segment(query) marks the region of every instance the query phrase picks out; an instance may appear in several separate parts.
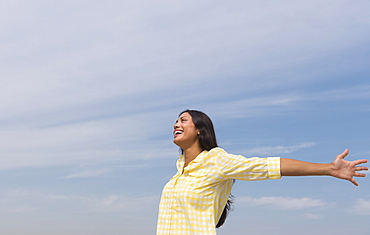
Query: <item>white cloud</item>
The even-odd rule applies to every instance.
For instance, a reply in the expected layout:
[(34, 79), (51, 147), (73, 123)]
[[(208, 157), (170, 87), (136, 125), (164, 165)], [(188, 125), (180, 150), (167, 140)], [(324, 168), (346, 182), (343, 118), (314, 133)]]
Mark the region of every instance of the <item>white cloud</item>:
[[(138, 197), (121, 195), (116, 194), (88, 196), (66, 195), (46, 195), (43, 197), (53, 203), (59, 203), (62, 205), (75, 205), (72, 207), (78, 207), (81, 212), (88, 213), (105, 213), (114, 212), (127, 213), (129, 212), (138, 215), (147, 210), (156, 210), (159, 202), (159, 195), (147, 196), (136, 196)], [(71, 206), (69, 209), (73, 209)]]
[(139, 211), (143, 211), (146, 209), (152, 208), (156, 209), (159, 202), (159, 195), (143, 197), (126, 197), (118, 195), (110, 195), (103, 198), (95, 199), (87, 199), (88, 205), (92, 211), (97, 212), (133, 212), (137, 213)]
[(72, 212), (76, 210), (85, 213), (128, 212), (139, 214), (147, 209), (156, 210), (159, 202), (159, 195), (147, 196), (133, 196), (121, 195), (112, 193), (107, 195), (93, 195), (89, 196), (81, 195), (59, 194), (55, 194), (47, 192), (43, 192), (27, 189), (18, 188), (16, 189), (1, 192), (0, 199), (4, 202), (0, 207), (1, 211), (10, 213), (37, 214), (41, 216), (44, 213), (50, 213), (50, 210), (60, 211), (60, 213)]
[[(291, 109), (295, 107), (301, 101), (301, 97), (297, 95), (286, 95), (288, 94), (281, 95), (277, 94), (272, 96), (270, 94), (266, 95), (256, 95), (252, 97), (248, 98), (241, 99), (228, 101), (216, 102), (212, 104), (207, 104), (207, 109), (210, 109), (217, 117), (232, 118), (245, 118), (250, 117), (263, 116), (267, 114), (272, 115), (284, 113), (286, 109)], [(271, 113), (273, 109), (275, 112)]]
[(304, 215), (303, 213), (303, 218), (310, 220), (314, 220), (319, 219), (323, 216), (317, 214), (309, 213), (305, 213)]
[(0, 198), (3, 203), (0, 204), (0, 210), (1, 212), (10, 213), (22, 213), (31, 214), (38, 210), (38, 206), (32, 203), (24, 203), (20, 201), (17, 201), (21, 198), (24, 199), (27, 194), (27, 190), (19, 189), (12, 189), (14, 190), (10, 190), (3, 192), (1, 192), (0, 197)]
[(308, 148), (313, 146), (317, 144), (310, 142), (304, 142), (296, 145), (288, 146), (265, 146), (257, 147), (249, 149), (243, 151), (244, 155), (249, 155), (268, 156), (277, 155), (291, 153), (299, 150), (303, 148)]
[(63, 194), (55, 194), (49, 191), (24, 189), (19, 189), (9, 190), (0, 192), (0, 218), (6, 225), (2, 227), (2, 231), (6, 231), (6, 234), (39, 234), (45, 232), (45, 234), (54, 234), (53, 229), (60, 227), (57, 234), (103, 234), (108, 231), (114, 234), (125, 234), (128, 230), (130, 234), (136, 234), (135, 231), (140, 231), (139, 234), (151, 234), (155, 228), (156, 217), (159, 200), (159, 195), (151, 196), (132, 196), (110, 193), (103, 195), (78, 195), (69, 193)]
[(304, 99), (310, 101), (330, 102), (334, 101), (353, 100), (355, 99), (366, 100), (370, 99), (370, 86), (368, 85), (354, 85), (356, 86), (349, 87), (330, 90), (325, 91), (314, 94), (306, 94)]
[[(276, 93), (272, 96), (270, 93), (264, 94), (255, 94), (251, 91), (251, 95), (245, 95), (249, 97), (247, 98), (212, 103), (205, 106), (207, 109), (212, 111), (215, 116), (223, 118), (244, 118), (270, 115), (284, 115), (290, 111), (300, 111), (308, 108), (312, 110), (312, 104), (319, 102), (322, 104), (333, 102), (338, 102), (358, 100), (370, 100), (370, 86), (366, 85), (354, 85), (354, 86), (323, 91), (303, 91), (299, 93), (295, 92), (283, 93)], [(363, 111), (367, 107), (363, 105), (361, 106), (356, 106)]]
[(279, 197), (267, 197), (255, 198), (249, 197), (245, 196), (247, 197), (240, 197), (236, 198), (236, 202), (240, 205), (245, 206), (270, 206), (276, 209), (283, 210), (297, 210), (315, 207), (321, 207), (326, 206), (329, 204), (326, 202), (318, 199), (306, 198), (307, 197), (301, 198)]
[(361, 199), (357, 199), (354, 206), (353, 205), (352, 211), (357, 214), (362, 215), (370, 215), (370, 200)]
[[(270, 1), (268, 6), (240, 2), (234, 5), (206, 2), (192, 2), (179, 4), (166, 1), (151, 3), (147, 1), (139, 1), (134, 3), (113, 1), (107, 4), (79, 2), (61, 2), (51, 5), (46, 4), (42, 1), (37, 1), (30, 5), (26, 2), (21, 3), (4, 4), (4, 9), (10, 9), (3, 13), (1, 23), (7, 30), (7, 35), (13, 35), (2, 54), (4, 61), (11, 61), (2, 75), (4, 89), (0, 98), (0, 107), (5, 115), (30, 113), (95, 103), (105, 99), (142, 93), (158, 90), (175, 88), (184, 81), (197, 84), (201, 77), (204, 85), (217, 82), (228, 83), (231, 77), (240, 82), (229, 86), (224, 92), (256, 91), (270, 87), (282, 87), (297, 82), (311, 81), (317, 77), (301, 75), (300, 80), (292, 76), (264, 76), (265, 72), (292, 66), (292, 59), (297, 65), (297, 56), (309, 61), (331, 48), (342, 48), (348, 44), (347, 39), (355, 40), (348, 31), (367, 32), (360, 29), (368, 24), (364, 19), (366, 7), (354, 6), (346, 6), (351, 17), (345, 18), (340, 10), (346, 2), (337, 3), (328, 7), (322, 5), (292, 2), (286, 6)], [(336, 37), (343, 40), (333, 42)], [(340, 30), (333, 25), (341, 25)]]
[[(11, 129), (0, 131), (0, 157), (0, 169), (6, 169), (24, 167), (39, 167), (74, 164), (78, 166), (109, 164), (113, 161), (124, 163), (133, 160), (153, 158), (162, 158), (173, 157), (173, 149), (177, 149), (172, 145), (172, 126), (176, 117), (177, 113), (169, 115), (167, 111), (158, 111), (130, 115), (129, 114), (116, 117), (68, 123), (62, 125), (41, 127), (13, 126)], [(87, 171), (74, 174), (67, 177), (80, 177), (90, 175), (107, 173), (104, 169), (84, 169)]]
[[(74, 165), (70, 174), (63, 172), (63, 181), (76, 182), (88, 177), (99, 177), (112, 172), (112, 161), (123, 167), (140, 165), (147, 159), (175, 157), (177, 147), (171, 144), (172, 124), (178, 112), (191, 106), (222, 118), (265, 116), (272, 113), (285, 115), (289, 111), (303, 110), (312, 102), (334, 102), (346, 100), (363, 100), (364, 110), (369, 108), (365, 105), (370, 93), (368, 86), (351, 86), (357, 78), (349, 79), (349, 74), (365, 70), (369, 32), (368, 1), (353, 2), (344, 0), (298, 2), (294, 1), (270, 1), (264, 2), (238, 1), (231, 4), (221, 1), (116, 1), (21, 1), (0, 1), (1, 55), (0, 84), (2, 88), (0, 95), (0, 169), (5, 175), (12, 171), (3, 170), (24, 167), (43, 167), (65, 165)], [(28, 228), (37, 228), (33, 234), (49, 234), (57, 232), (61, 234), (123, 234), (154, 234), (141, 227), (156, 227), (141, 219), (149, 217), (147, 207), (155, 218), (158, 196), (137, 196), (108, 192), (104, 195), (76, 195), (67, 188), (65, 194), (17, 190), (0, 194), (2, 212), (31, 215), (45, 215), (41, 223), (37, 223), (28, 215), (23, 222), (14, 217), (14, 227), (25, 230), (17, 234), (32, 234)], [(326, 202), (309, 198), (277, 198), (245, 198), (252, 205), (267, 205), (288, 210), (310, 207), (315, 208)], [(263, 146), (241, 152), (251, 155), (272, 155), (289, 153), (314, 146), (312, 141), (290, 145)], [(28, 186), (50, 192), (44, 188), (53, 187), (43, 181), (42, 185), (35, 182)], [(138, 216), (124, 224), (118, 214)], [(346, 76), (346, 89), (327, 88), (333, 83), (344, 88), (342, 77)], [(111, 213), (109, 216), (96, 216), (95, 222), (86, 214)], [(61, 219), (54, 223), (45, 223), (50, 214)], [(111, 217), (117, 220), (115, 232), (106, 231), (112, 224)], [(367, 200), (357, 202), (358, 208), (367, 208)], [(316, 214), (305, 214), (307, 219), (316, 219)], [(47, 224), (51, 227), (49, 231), (41, 231)], [(96, 223), (101, 223), (101, 230), (97, 230)], [(55, 227), (67, 229), (55, 232)], [(17, 185), (11, 179), (8, 185)], [(33, 224), (24, 228), (24, 222)], [(81, 227), (92, 229), (82, 232)]]
[(84, 169), (78, 172), (62, 177), (63, 178), (71, 179), (72, 178), (85, 178), (96, 177), (101, 176), (111, 171), (111, 169), (105, 168), (101, 169)]
[(146, 129), (145, 124), (141, 122), (140, 118), (123, 117), (114, 119), (86, 122), (53, 127), (37, 128), (20, 128), (12, 130), (1, 131), (0, 139), (2, 143), (0, 147), (1, 159), (1, 164), (0, 168), (7, 168), (31, 166), (39, 166), (76, 163), (76, 162), (89, 160), (94, 161), (108, 161), (114, 159), (123, 159), (142, 141), (146, 139), (146, 133), (138, 130)]

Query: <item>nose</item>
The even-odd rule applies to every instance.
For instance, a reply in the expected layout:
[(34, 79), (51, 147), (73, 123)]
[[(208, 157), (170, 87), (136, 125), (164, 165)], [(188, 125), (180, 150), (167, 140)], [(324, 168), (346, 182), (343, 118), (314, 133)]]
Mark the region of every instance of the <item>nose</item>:
[(174, 127), (173, 125), (174, 129), (175, 129), (181, 126), (179, 124), (178, 122), (175, 122)]

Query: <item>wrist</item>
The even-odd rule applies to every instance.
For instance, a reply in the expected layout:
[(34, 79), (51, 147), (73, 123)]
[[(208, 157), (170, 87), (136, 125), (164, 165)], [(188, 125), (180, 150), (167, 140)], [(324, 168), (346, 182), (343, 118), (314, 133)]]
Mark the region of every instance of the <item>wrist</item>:
[(325, 164), (325, 168), (324, 175), (331, 176), (333, 176), (333, 170), (334, 168), (333, 163), (327, 163), (329, 164)]

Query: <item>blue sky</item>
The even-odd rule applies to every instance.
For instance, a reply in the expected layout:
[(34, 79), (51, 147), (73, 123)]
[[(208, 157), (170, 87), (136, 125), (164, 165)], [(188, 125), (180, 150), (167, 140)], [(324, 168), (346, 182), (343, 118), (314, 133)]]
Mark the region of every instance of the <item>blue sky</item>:
[[(155, 233), (158, 204), (162, 187), (175, 172), (178, 149), (172, 142), (172, 128), (178, 113), (187, 108), (198, 109), (207, 112), (214, 122), (220, 146), (229, 152), (246, 156), (281, 156), (316, 162), (329, 162), (346, 148), (351, 149), (348, 159), (369, 158), (370, 72), (370, 5), (369, 1), (201, 1), (25, 1), (17, 0), (0, 2), (1, 91), (0, 96), (0, 225), (2, 233), (9, 235), (28, 234), (79, 235), (124, 234), (147, 235)], [(367, 235), (370, 231), (370, 179), (358, 179), (359, 188), (344, 181), (327, 177), (285, 177), (280, 180), (253, 182), (236, 182), (234, 187), (235, 207), (224, 227), (218, 230), (219, 234), (257, 234), (269, 232), (276, 234), (349, 234)]]

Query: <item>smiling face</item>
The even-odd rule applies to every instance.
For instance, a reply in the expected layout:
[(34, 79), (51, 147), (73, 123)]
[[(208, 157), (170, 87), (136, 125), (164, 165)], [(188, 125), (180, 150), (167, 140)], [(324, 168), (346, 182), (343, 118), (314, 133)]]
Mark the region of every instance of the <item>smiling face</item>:
[(192, 147), (199, 147), (199, 141), (198, 139), (199, 131), (195, 126), (195, 125), (192, 120), (192, 116), (187, 112), (183, 112), (176, 121), (174, 128), (173, 135), (174, 133), (174, 138), (173, 142), (177, 145), (183, 150)]

